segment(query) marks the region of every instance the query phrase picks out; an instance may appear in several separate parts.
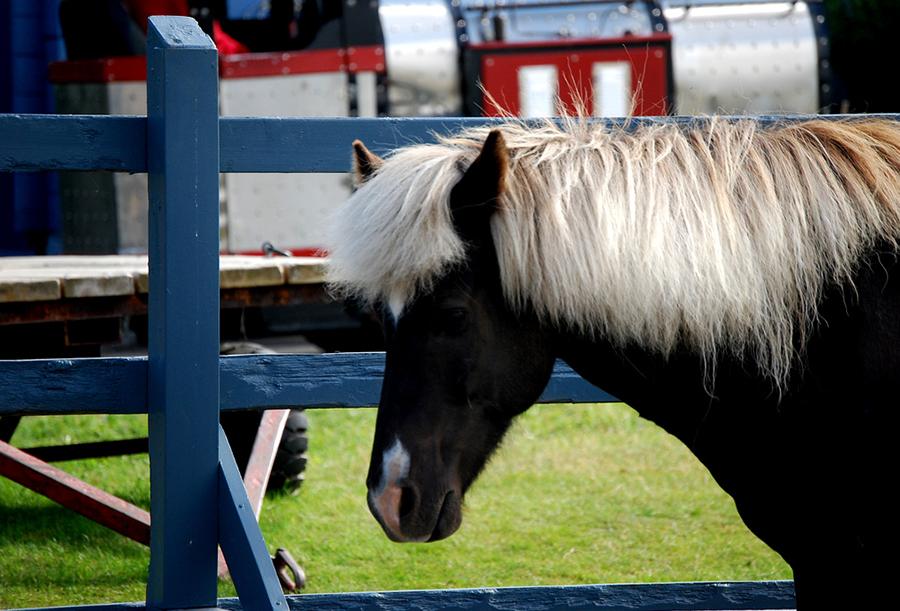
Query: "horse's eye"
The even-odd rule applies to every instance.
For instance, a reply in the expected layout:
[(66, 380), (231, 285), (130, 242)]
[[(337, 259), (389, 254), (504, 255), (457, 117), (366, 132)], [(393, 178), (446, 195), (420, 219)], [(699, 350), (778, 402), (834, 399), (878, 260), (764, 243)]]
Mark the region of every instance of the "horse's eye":
[(434, 330), (438, 333), (446, 335), (458, 335), (464, 332), (468, 325), (468, 312), (462, 308), (443, 308), (436, 311), (433, 321)]

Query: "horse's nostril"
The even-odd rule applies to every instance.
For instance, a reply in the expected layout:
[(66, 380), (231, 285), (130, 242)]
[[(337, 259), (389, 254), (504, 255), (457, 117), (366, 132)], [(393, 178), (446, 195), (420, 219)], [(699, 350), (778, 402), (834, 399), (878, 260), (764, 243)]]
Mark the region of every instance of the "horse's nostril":
[(401, 490), (400, 504), (398, 509), (400, 518), (407, 516), (413, 512), (417, 504), (417, 494), (413, 488), (405, 485)]

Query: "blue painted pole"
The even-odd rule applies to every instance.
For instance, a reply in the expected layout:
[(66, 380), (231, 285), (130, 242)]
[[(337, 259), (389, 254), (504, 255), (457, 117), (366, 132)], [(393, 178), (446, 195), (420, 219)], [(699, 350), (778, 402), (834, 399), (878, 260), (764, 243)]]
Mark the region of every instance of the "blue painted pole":
[(148, 111), (147, 130), (149, 189), (149, 300), (148, 393), (151, 487), (151, 557), (146, 606), (153, 609), (216, 607), (216, 569), (218, 470), (219, 343), (218, 202), (219, 142), (218, 135), (217, 51), (193, 19), (181, 17), (152, 17), (148, 33)]

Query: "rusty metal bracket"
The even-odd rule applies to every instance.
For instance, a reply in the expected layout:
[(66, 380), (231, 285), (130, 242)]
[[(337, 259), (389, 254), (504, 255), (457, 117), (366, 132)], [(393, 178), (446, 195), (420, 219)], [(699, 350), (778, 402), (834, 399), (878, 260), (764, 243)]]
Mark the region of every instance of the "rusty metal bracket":
[(297, 592), (305, 587), (306, 583), (306, 574), (289, 552), (285, 549), (279, 547), (272, 559), (275, 570), (284, 592), (289, 593)]

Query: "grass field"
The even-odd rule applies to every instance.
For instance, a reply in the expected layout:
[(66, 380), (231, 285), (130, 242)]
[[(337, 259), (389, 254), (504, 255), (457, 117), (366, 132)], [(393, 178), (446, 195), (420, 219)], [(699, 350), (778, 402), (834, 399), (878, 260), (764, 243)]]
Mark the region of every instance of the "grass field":
[[(581, 406), (536, 406), (520, 419), (501, 450), (467, 497), (466, 516), (461, 530), (448, 540), (428, 545), (400, 545), (389, 542), (366, 510), (364, 484), (374, 417), (374, 410), (318, 410), (310, 413), (310, 459), (306, 482), (298, 495), (269, 495), (263, 508), (262, 527), (270, 548), (287, 547), (308, 572), (308, 592), (425, 588), (652, 581), (784, 579), (792, 575), (784, 562), (744, 528), (729, 497), (722, 493), (699, 463), (678, 442), (624, 406)], [(148, 550), (93, 524), (8, 481), (0, 479), (0, 608), (143, 599)], [(83, 416), (25, 419), (13, 440), (18, 445), (126, 437), (147, 431), (144, 417)], [(62, 463), (65, 469), (138, 505), (148, 507), (147, 456)], [(220, 596), (234, 595), (231, 583), (222, 583)]]

